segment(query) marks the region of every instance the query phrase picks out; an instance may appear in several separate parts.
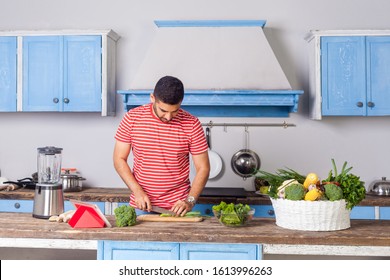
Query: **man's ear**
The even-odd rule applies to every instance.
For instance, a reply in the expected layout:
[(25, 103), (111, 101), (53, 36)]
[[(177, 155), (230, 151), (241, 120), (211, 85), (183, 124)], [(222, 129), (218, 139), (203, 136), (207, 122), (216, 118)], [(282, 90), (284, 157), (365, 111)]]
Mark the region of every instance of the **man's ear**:
[(150, 99), (151, 103), (154, 103), (155, 101), (155, 97), (153, 93), (150, 94)]

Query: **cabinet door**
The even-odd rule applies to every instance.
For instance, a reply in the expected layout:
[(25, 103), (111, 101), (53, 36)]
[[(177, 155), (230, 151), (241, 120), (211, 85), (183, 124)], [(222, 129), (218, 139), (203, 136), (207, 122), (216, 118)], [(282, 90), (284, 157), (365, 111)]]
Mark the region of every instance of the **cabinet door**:
[(62, 91), (63, 61), (62, 51), (63, 45), (61, 36), (27, 36), (23, 38), (23, 103), (23, 111), (62, 111), (62, 101), (63, 95)]
[(335, 116), (348, 115), (361, 116), (366, 115), (366, 99), (365, 46), (365, 37), (355, 36), (346, 37), (342, 36), (333, 37), (321, 37), (321, 71), (322, 111), (323, 116)]
[(17, 61), (17, 41), (16, 37), (0, 37), (0, 112), (15, 112), (16, 110), (17, 91), (16, 89), (17, 73), (16, 69)]
[(260, 245), (252, 244), (230, 244), (208, 243), (180, 243), (180, 259), (183, 260), (254, 260), (259, 259), (258, 252), (261, 251)]
[(367, 115), (372, 116), (377, 116), (390, 115), (390, 42), (390, 36), (382, 36), (374, 37), (369, 36), (366, 40), (367, 64)]
[(100, 112), (102, 108), (101, 101), (102, 91), (101, 76), (102, 66), (101, 43), (101, 36), (64, 36), (64, 92), (64, 111), (81, 111), (85, 112), (92, 111)]
[(179, 243), (153, 242), (143, 242), (121, 241), (98, 241), (98, 251), (97, 256), (98, 260), (179, 260)]

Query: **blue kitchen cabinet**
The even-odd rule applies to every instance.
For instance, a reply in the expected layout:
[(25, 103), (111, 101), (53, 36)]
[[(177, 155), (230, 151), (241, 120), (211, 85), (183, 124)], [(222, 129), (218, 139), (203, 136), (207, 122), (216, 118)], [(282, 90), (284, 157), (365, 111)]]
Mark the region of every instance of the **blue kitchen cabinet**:
[(180, 259), (183, 260), (256, 260), (261, 259), (262, 253), (262, 246), (255, 244), (233, 244), (211, 243), (180, 243)]
[(330, 36), (321, 38), (321, 52), (322, 102), (322, 116), (379, 116), (390, 115), (390, 81), (388, 78), (390, 74), (390, 69), (388, 66), (390, 63), (390, 36)]
[[(28, 213), (32, 213), (33, 209), (34, 201), (32, 200), (16, 200), (0, 199), (0, 212), (11, 212)], [(64, 201), (64, 212), (70, 210), (74, 210), (75, 208), (71, 202), (69, 201)], [(102, 212), (103, 213), (105, 213), (105, 203), (103, 202), (90, 202), (88, 203), (96, 204)]]
[(322, 89), (322, 116), (358, 115), (365, 115), (366, 104), (365, 71), (365, 37), (347, 36), (337, 36), (335, 37), (323, 37), (321, 40), (321, 67)]
[(262, 246), (255, 244), (233, 244), (211, 243), (206, 243), (152, 242), (124, 241), (98, 241), (98, 251), (97, 256), (98, 260), (255, 260), (262, 256)]
[(353, 219), (375, 219), (375, 207), (373, 206), (355, 206), (351, 211), (350, 218)]
[(101, 79), (102, 56), (101, 51), (101, 36), (24, 36), (23, 42), (23, 111), (29, 112), (36, 111), (61, 111), (68, 112), (70, 111), (97, 112), (101, 111), (101, 92), (102, 88)]
[(379, 219), (382, 220), (390, 220), (390, 207), (379, 207)]
[(144, 242), (122, 241), (98, 241), (97, 259), (100, 260), (179, 260), (179, 243), (155, 242)]
[(313, 48), (311, 59), (310, 106), (310, 118), (315, 119), (320, 119), (324, 116), (390, 116), (390, 82), (388, 78), (390, 74), (390, 36), (389, 32), (377, 32), (373, 30), (365, 32), (353, 30), (355, 31), (313, 31), (311, 36), (307, 40), (312, 44)]
[(272, 205), (251, 205), (251, 207), (255, 209), (255, 212), (254, 217), (271, 218), (275, 218), (275, 215), (274, 210)]
[(1, 199), (0, 202), (0, 212), (15, 212), (24, 213), (28, 212), (32, 213), (33, 209), (33, 200), (20, 200), (14, 199), (16, 200), (11, 200)]
[(15, 112), (17, 107), (17, 67), (17, 38), (12, 36), (8, 36), (4, 37), (0, 37), (0, 112)]

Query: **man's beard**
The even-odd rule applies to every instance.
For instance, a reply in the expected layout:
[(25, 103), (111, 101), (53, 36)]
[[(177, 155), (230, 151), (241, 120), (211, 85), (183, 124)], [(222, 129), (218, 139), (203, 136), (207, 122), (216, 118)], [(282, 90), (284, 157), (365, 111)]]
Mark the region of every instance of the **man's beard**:
[(156, 104), (154, 102), (153, 105), (153, 110), (155, 114), (162, 122), (167, 123), (170, 121), (165, 118), (159, 116), (157, 112)]

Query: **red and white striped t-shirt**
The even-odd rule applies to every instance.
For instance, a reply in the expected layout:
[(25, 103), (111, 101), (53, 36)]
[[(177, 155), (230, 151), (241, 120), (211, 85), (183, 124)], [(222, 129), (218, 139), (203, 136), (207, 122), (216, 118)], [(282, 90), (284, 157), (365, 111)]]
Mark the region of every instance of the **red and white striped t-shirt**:
[[(133, 173), (137, 181), (147, 194), (152, 204), (169, 209), (177, 200), (186, 198), (190, 188), (189, 171), (189, 153), (194, 154), (199, 154), (205, 152), (208, 148), (204, 133), (200, 121), (196, 117), (179, 108), (178, 114), (168, 123), (164, 123), (153, 114), (152, 104), (142, 105), (127, 112), (121, 122), (115, 136), (115, 140), (131, 144), (133, 155)], [(133, 193), (130, 197), (130, 205), (135, 206)]]

